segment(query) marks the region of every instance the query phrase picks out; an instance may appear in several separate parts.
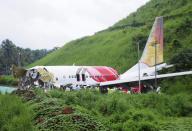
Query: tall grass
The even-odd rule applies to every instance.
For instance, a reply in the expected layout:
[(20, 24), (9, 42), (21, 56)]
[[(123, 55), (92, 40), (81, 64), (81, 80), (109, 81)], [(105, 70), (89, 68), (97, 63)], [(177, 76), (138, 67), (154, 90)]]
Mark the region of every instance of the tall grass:
[(32, 112), (27, 105), (26, 105), (22, 103), (20, 98), (16, 96), (13, 96), (9, 94), (1, 95), (0, 93), (0, 130), (5, 131), (21, 131), (32, 130), (34, 129), (32, 125), (31, 118)]

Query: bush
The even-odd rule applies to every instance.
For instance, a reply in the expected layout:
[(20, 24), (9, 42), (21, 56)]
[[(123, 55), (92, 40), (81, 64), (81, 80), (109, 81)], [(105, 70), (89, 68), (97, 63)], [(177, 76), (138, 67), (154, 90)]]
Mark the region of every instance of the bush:
[(160, 119), (160, 115), (159, 114), (155, 114), (150, 110), (140, 109), (142, 110), (134, 109), (129, 109), (131, 110), (127, 110), (127, 111), (120, 114), (113, 114), (111, 118), (110, 116), (111, 129), (116, 130), (130, 131), (135, 130), (133, 131), (148, 130), (158, 130), (158, 120)]
[(0, 85), (6, 85), (13, 86), (17, 86), (18, 84), (18, 83), (17, 79), (13, 78), (13, 76), (3, 75), (4, 76), (0, 76)]
[(157, 125), (148, 121), (137, 121), (130, 120), (126, 121), (123, 125), (123, 129), (121, 130), (126, 131), (158, 131), (159, 130)]
[(16, 131), (33, 130), (33, 127), (31, 121), (31, 114), (32, 112), (27, 105), (23, 104), (20, 99), (21, 98), (15, 97), (17, 96), (12, 96), (8, 94), (4, 94), (6, 95), (0, 95), (0, 130), (5, 130), (9, 131), (13, 130)]
[[(57, 90), (50, 90), (47, 94), (43, 93), (41, 89), (35, 89), (35, 96), (31, 100), (26, 102), (32, 107), (34, 112), (33, 121), (39, 129), (58, 130), (60, 129), (63, 130), (67, 128), (73, 130), (86, 130), (90, 129), (100, 130), (98, 129), (107, 130), (107, 129), (114, 130), (159, 130), (161, 122), (165, 120), (169, 117), (176, 117), (191, 116), (192, 110), (192, 104), (190, 95), (182, 94), (175, 95), (157, 94), (152, 92), (147, 94), (134, 94), (136, 95), (121, 94), (117, 92), (110, 94), (102, 94), (94, 90), (84, 90), (68, 92), (65, 92)], [(72, 109), (72, 114), (63, 114), (62, 111), (68, 107)], [(79, 119), (76, 121), (74, 121), (75, 118)], [(88, 123), (90, 124), (85, 124), (84, 122)]]
[(176, 54), (172, 57), (170, 59), (170, 63), (175, 64), (174, 68), (173, 66), (175, 72), (184, 71), (191, 70), (192, 68), (191, 62), (192, 60), (192, 49), (188, 48), (185, 48), (181, 50)]
[(57, 98), (62, 98), (63, 92), (58, 90), (59, 89), (55, 89), (50, 91), (49, 90), (48, 94), (50, 97)]
[(192, 76), (180, 76), (173, 78), (169, 78), (165, 79), (161, 82), (162, 92), (163, 92), (170, 95), (180, 94), (181, 93), (188, 94), (190, 95), (192, 91)]
[(103, 124), (99, 121), (95, 119), (89, 115), (81, 113), (75, 113), (71, 114), (62, 114), (52, 117), (49, 118), (44, 120), (43, 123), (41, 123), (37, 125), (39, 130), (43, 129), (56, 130), (73, 130), (77, 131), (86, 130), (107, 130)]

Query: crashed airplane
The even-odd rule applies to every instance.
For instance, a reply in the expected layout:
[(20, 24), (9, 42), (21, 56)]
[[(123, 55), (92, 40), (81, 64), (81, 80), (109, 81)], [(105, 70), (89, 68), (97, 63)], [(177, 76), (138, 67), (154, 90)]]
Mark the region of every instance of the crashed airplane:
[(131, 68), (121, 75), (119, 76), (117, 71), (111, 67), (101, 66), (37, 66), (27, 70), (14, 66), (12, 68), (13, 73), (14, 77), (19, 78), (20, 80), (20, 86), (34, 86), (34, 83), (38, 83), (37, 85), (44, 87), (48, 87), (55, 86), (59, 87), (69, 85), (77, 86), (75, 85), (96, 86), (120, 86), (134, 82), (141, 81), (170, 77), (184, 75), (188, 75), (192, 74), (192, 71), (164, 74), (158, 75), (157, 72), (164, 68), (169, 68), (173, 65), (168, 65), (163, 62), (163, 17), (156, 18), (147, 42), (141, 58), (137, 64)]

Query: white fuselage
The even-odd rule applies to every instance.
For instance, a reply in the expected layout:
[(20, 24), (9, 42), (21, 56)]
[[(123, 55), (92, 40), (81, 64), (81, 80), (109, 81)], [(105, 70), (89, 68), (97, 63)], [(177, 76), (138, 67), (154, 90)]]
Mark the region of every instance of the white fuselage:
[(41, 68), (45, 68), (48, 72), (52, 73), (54, 76), (55, 85), (58, 86), (70, 84), (77, 85), (87, 85), (92, 86), (99, 85), (100, 82), (102, 82), (116, 80), (118, 77), (118, 75), (117, 71), (110, 67), (102, 66), (36, 66), (32, 68), (34, 69)]

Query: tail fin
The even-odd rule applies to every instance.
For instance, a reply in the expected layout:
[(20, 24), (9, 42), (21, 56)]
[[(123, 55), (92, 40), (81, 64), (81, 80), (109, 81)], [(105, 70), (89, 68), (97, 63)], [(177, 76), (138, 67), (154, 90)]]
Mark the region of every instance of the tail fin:
[[(143, 63), (151, 67), (155, 65), (156, 64), (164, 63), (163, 62), (163, 17), (158, 17), (156, 18), (154, 23), (149, 37), (145, 47), (144, 51), (140, 60)], [(156, 45), (156, 61), (155, 58), (155, 43)]]

